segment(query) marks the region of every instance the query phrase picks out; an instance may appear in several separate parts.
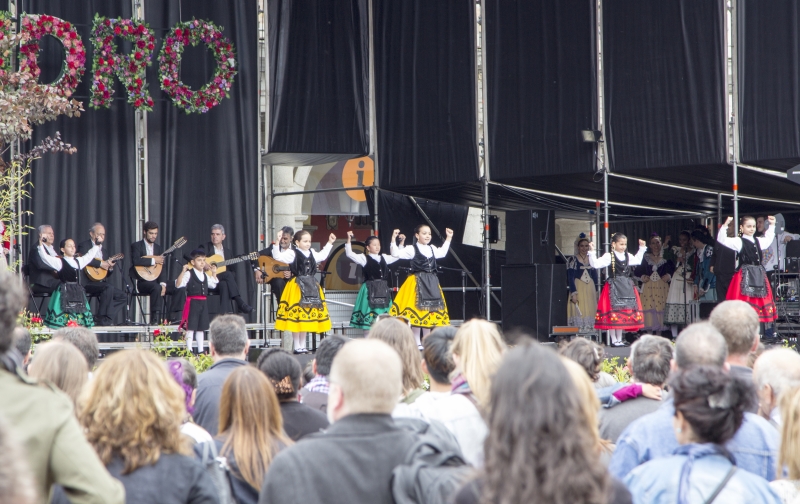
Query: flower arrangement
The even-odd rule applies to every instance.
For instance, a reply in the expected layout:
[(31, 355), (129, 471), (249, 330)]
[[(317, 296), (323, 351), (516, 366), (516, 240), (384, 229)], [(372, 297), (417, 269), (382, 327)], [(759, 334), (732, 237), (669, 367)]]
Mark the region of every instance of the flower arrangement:
[(52, 338), (51, 332), (44, 326), (43, 319), (37, 314), (24, 309), (19, 315), (18, 320), (18, 325), (26, 328), (30, 334), (33, 344), (46, 341)]
[[(159, 67), (161, 79), (161, 87), (173, 100), (176, 105), (189, 113), (205, 113), (220, 103), (223, 98), (227, 97), (236, 73), (235, 64), (235, 56), (232, 43), (222, 35), (222, 28), (208, 21), (194, 19), (190, 21), (178, 23), (166, 36), (159, 58)], [(197, 91), (193, 91), (181, 81), (178, 73), (181, 55), (186, 44), (198, 45), (202, 41), (213, 51), (217, 66), (212, 80)]]
[[(11, 17), (9, 12), (5, 11), (0, 11), (0, 41), (3, 41), (12, 31), (13, 20)], [(0, 55), (0, 77), (6, 76), (11, 70), (11, 63), (10, 50), (9, 50)]]
[(210, 355), (204, 354), (195, 355), (186, 345), (182, 338), (178, 340), (173, 339), (171, 327), (164, 322), (152, 331), (153, 337), (153, 342), (151, 349), (164, 359), (182, 357), (189, 361), (195, 368), (197, 373), (202, 373), (213, 365)]
[[(95, 49), (92, 70), (93, 76), (91, 106), (96, 109), (111, 107), (114, 75), (117, 76), (127, 91), (128, 103), (138, 110), (151, 111), (154, 103), (145, 85), (145, 68), (150, 65), (152, 53), (155, 47), (155, 38), (152, 31), (146, 23), (129, 19), (108, 19), (95, 14), (92, 31), (92, 42)], [(130, 55), (119, 53), (117, 48), (116, 37), (131, 41), (134, 46)]]
[(50, 15), (24, 14), (21, 18), (22, 25), (21, 31), (30, 35), (28, 41), (20, 46), (19, 68), (21, 72), (28, 72), (37, 79), (41, 72), (37, 62), (37, 58), (39, 50), (39, 40), (45, 35), (50, 35), (56, 38), (62, 43), (65, 53), (64, 64), (60, 75), (53, 84), (48, 86), (61, 96), (69, 96), (73, 94), (85, 69), (86, 55), (85, 48), (82, 41), (74, 27), (68, 22)]

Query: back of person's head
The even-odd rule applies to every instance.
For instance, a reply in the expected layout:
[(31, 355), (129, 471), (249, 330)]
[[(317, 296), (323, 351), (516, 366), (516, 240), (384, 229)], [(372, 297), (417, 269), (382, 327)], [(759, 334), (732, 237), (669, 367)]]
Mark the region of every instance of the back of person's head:
[(676, 412), (680, 412), (691, 427), (697, 442), (723, 444), (732, 438), (743, 422), (745, 412), (754, 399), (752, 388), (742, 380), (736, 379), (719, 367), (711, 366), (697, 366), (687, 369), (681, 369), (673, 375), (669, 382)]
[(30, 471), (26, 455), (19, 444), (11, 427), (0, 415), (0, 502), (8, 504), (32, 504), (44, 501), (37, 499), (33, 475)]
[(485, 443), (485, 463), (486, 479), (481, 502), (507, 503), (548, 502), (604, 502), (608, 483), (606, 470), (600, 462), (596, 439), (585, 415), (581, 395), (565, 365), (555, 352), (534, 343), (518, 346), (507, 353), (492, 382), (490, 406), (487, 418), (488, 436)]
[(745, 301), (737, 300), (729, 300), (718, 304), (712, 311), (708, 321), (715, 326), (725, 339), (728, 349), (728, 355), (747, 355), (757, 339), (760, 324), (758, 315), (754, 308)]
[(580, 404), (592, 437), (598, 450), (604, 450), (613, 451), (613, 445), (609, 442), (600, 438), (599, 427), (598, 412), (600, 409), (600, 402), (597, 396), (593, 383), (586, 374), (584, 368), (573, 360), (561, 355), (561, 359), (568, 373), (573, 381), (580, 396)]
[(209, 340), (217, 356), (222, 357), (241, 357), (248, 345), (248, 340), (244, 318), (238, 315), (227, 314), (218, 316), (212, 321), (209, 327)]
[[(329, 379), (331, 386), (330, 395), (336, 395), (336, 388), (341, 393), (340, 399), (344, 402), (344, 415), (364, 413), (374, 413), (391, 414), (398, 402), (403, 391), (402, 379), (403, 375), (403, 364), (396, 350), (379, 339), (369, 338), (362, 340), (355, 340), (350, 342), (341, 349), (334, 360)], [(331, 413), (331, 408), (335, 406), (335, 399), (328, 402), (329, 419), (336, 420)]]
[(271, 383), (279, 401), (283, 402), (296, 399), (299, 390), (301, 386), (302, 370), (298, 361), (290, 354), (284, 350), (280, 349), (269, 349), (261, 353), (257, 361), (256, 366), (260, 371), (264, 373)]
[(48, 381), (68, 395), (74, 405), (88, 379), (88, 368), (85, 358), (76, 347), (66, 342), (52, 341), (37, 346), (36, 353), (28, 370), (28, 375), (41, 381)]
[(675, 347), (675, 361), (678, 368), (683, 369), (698, 365), (715, 366), (721, 368), (725, 363), (728, 353), (726, 341), (717, 329), (710, 322), (699, 322), (687, 326), (678, 336)]
[(306, 365), (303, 369), (303, 383), (304, 385), (308, 383), (315, 378), (314, 370), (314, 366), (315, 360), (309, 360)]
[(187, 439), (182, 436), (180, 429), (185, 413), (185, 395), (161, 361), (154, 353), (144, 350), (132, 349), (113, 353), (96, 371), (79, 403), (79, 420), (84, 428), (87, 440), (91, 443), (105, 465), (109, 464), (114, 456), (120, 456), (124, 463), (123, 474), (127, 474), (143, 466), (155, 464), (162, 453), (188, 453), (190, 449)]
[(348, 340), (343, 337), (335, 335), (331, 335), (324, 338), (318, 346), (315, 354), (316, 368), (316, 373), (321, 376), (327, 376), (330, 372), (331, 366), (335, 356)]
[(5, 353), (13, 345), (13, 333), (17, 323), (17, 319), (25, 301), (25, 297), (18, 277), (14, 276), (10, 273), (6, 272), (0, 272), (0, 354)]
[(90, 371), (95, 367), (99, 354), (99, 347), (97, 338), (93, 332), (86, 328), (81, 326), (65, 327), (54, 332), (53, 339), (58, 340), (60, 339), (73, 345), (83, 354), (87, 362), (88, 367)]
[(387, 318), (376, 321), (368, 333), (368, 339), (376, 339), (384, 342), (391, 346), (399, 355), (403, 364), (403, 393), (407, 394), (416, 389), (422, 387), (424, 380), (418, 348), (411, 328), (405, 323), (395, 318)]
[(31, 350), (32, 346), (32, 340), (31, 336), (29, 332), (26, 328), (17, 326), (14, 330), (13, 335), (14, 342), (14, 346), (23, 358), (26, 357)]
[(788, 479), (795, 481), (800, 479), (800, 386), (785, 390), (780, 396), (781, 424), (781, 438), (779, 456), (779, 467), (785, 467), (788, 473)]
[(661, 387), (665, 384), (669, 376), (673, 351), (671, 343), (661, 336), (644, 335), (633, 344), (631, 352), (632, 360), (632, 376), (637, 382), (649, 384)]
[(433, 331), (423, 339), (423, 355), (428, 372), (431, 380), (441, 384), (450, 384), (450, 375), (455, 368), (450, 352), (450, 347), (453, 341), (455, 331), (446, 331), (437, 329)]
[(776, 403), (779, 401), (780, 395), (785, 391), (800, 386), (800, 354), (787, 348), (776, 348), (765, 351), (756, 361), (753, 374), (753, 381), (760, 394), (765, 388), (769, 387)]
[(473, 319), (460, 326), (457, 332), (451, 349), (457, 369), (468, 383), (472, 392), (480, 405), (484, 407), (488, 406), (491, 387), (491, 378), (497, 370), (507, 347), (494, 323), (480, 319)]
[(600, 346), (593, 342), (584, 338), (577, 337), (560, 350), (561, 355), (579, 364), (585, 371), (593, 383), (598, 380), (603, 360), (604, 351)]
[(197, 387), (198, 381), (195, 367), (187, 360), (183, 358), (170, 359), (166, 364), (168, 370), (172, 376), (184, 392), (186, 411), (191, 415), (194, 411), (194, 391)]
[(277, 397), (267, 377), (259, 370), (249, 366), (242, 366), (233, 371), (224, 382), (220, 399), (219, 437), (225, 441), (219, 455), (224, 456), (233, 453), (238, 467), (239, 477), (255, 488), (260, 489), (268, 468), (277, 450), (276, 441), (281, 441), (287, 445), (291, 443), (283, 433), (283, 422)]

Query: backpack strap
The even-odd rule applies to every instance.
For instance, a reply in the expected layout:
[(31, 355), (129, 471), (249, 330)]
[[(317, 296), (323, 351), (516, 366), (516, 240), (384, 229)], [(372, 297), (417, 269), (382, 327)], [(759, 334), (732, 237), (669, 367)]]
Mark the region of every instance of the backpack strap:
[(716, 498), (719, 494), (724, 488), (737, 470), (737, 467), (733, 464), (723, 480), (717, 487), (711, 495), (703, 504), (711, 504)]

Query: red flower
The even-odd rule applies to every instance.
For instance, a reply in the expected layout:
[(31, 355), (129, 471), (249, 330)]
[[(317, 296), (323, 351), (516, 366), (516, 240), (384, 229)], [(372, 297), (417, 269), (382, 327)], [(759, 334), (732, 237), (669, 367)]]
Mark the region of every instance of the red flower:
[(138, 86), (142, 86), (143, 83), (141, 79), (137, 77), (135, 80), (135, 82)]
[(141, 98), (137, 98), (134, 103), (134, 106), (138, 108), (139, 107), (141, 106), (143, 102)]
[(75, 321), (76, 320), (71, 320), (65, 325), (68, 327), (76, 327), (80, 325)]
[(182, 31), (181, 29), (176, 29), (175, 33), (177, 37), (181, 37), (183, 32)]
[(153, 43), (152, 42), (147, 45), (147, 48), (152, 51), (154, 48), (155, 47)]
[(141, 40), (137, 41), (137, 47), (142, 49), (145, 48), (146, 44), (145, 41)]
[(153, 331), (153, 335), (156, 336), (160, 335), (161, 333), (160, 329), (156, 329)]
[(99, 89), (97, 90), (104, 91), (105, 89), (105, 85), (101, 82), (99, 82), (97, 88)]
[(151, 107), (154, 105), (152, 98), (148, 97), (147, 100), (147, 105)]
[(122, 31), (122, 30), (120, 26), (116, 26), (114, 29), (114, 33), (118, 35), (120, 35)]
[(98, 59), (98, 64), (101, 66), (105, 64), (103, 58), (101, 57), (99, 58)]
[(137, 51), (134, 56), (136, 58), (134, 59), (141, 60), (143, 56), (143, 54), (142, 53)]
[(143, 25), (141, 23), (138, 27), (138, 33), (143, 34), (145, 33), (146, 29), (147, 28)]

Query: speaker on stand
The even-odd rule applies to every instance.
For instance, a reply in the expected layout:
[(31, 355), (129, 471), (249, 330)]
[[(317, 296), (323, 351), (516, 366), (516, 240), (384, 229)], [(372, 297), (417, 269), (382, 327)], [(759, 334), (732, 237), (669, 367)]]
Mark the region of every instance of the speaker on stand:
[(507, 240), (506, 247), (506, 264), (513, 265), (553, 264), (555, 260), (555, 212), (551, 210), (523, 210), (506, 213), (506, 229), (509, 236), (514, 236), (513, 240)]
[(528, 264), (526, 265), (506, 265), (501, 268), (502, 320), (503, 331), (508, 332), (514, 329), (526, 332), (541, 342), (548, 342), (553, 326), (565, 326), (567, 322), (567, 304), (568, 300), (567, 273), (565, 265), (549, 264)]

